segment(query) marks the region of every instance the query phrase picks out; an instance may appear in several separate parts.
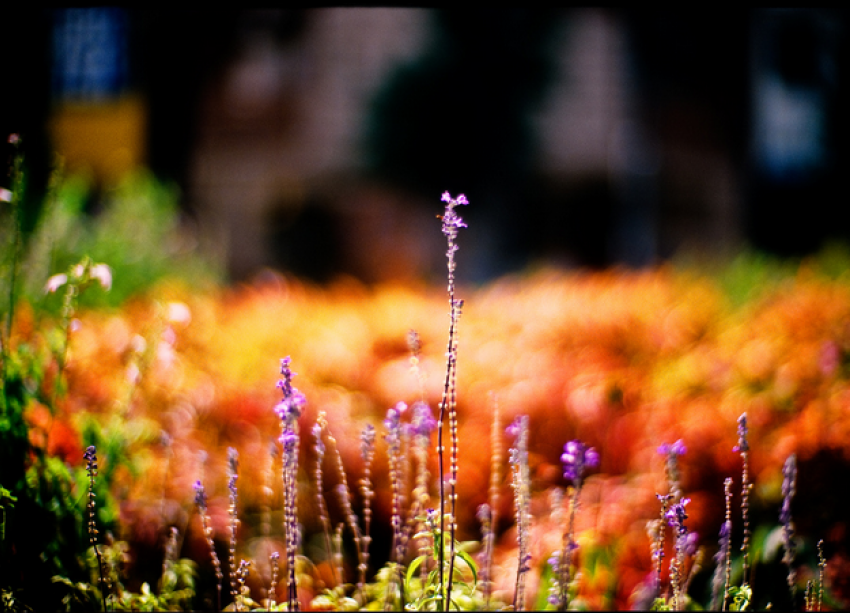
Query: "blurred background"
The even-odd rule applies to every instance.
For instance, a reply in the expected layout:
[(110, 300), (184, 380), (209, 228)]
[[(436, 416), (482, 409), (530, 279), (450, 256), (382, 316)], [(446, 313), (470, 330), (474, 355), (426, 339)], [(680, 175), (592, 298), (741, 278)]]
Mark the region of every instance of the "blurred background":
[(203, 247), (224, 264), (232, 280), (248, 279), (269, 266), (322, 282), (345, 273), (370, 282), (444, 277), (444, 241), (434, 230), (443, 190), (469, 197), (459, 273), (466, 281), (483, 281), (542, 262), (584, 267), (641, 266), (675, 257), (722, 258), (748, 246), (783, 256), (805, 255), (850, 236), (847, 183), (841, 178), (848, 169), (848, 14), (838, 9), (674, 10), (577, 9), (476, 11), (385, 8), (222, 10), (149, 10), (108, 7), (33, 9), (2, 8), (0, 131), (21, 134), (30, 170), (29, 206), (34, 221), (56, 151), (68, 170), (83, 173), (95, 188), (87, 210), (97, 213), (97, 193), (116, 183), (124, 173), (142, 167), (180, 188), (185, 219), (198, 229)]

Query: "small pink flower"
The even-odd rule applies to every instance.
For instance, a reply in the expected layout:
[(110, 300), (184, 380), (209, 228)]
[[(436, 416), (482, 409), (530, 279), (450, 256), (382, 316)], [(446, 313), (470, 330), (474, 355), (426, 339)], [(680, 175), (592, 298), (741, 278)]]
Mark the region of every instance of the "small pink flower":
[(0, 201), (5, 202), (12, 202), (13, 193), (9, 190), (5, 188), (0, 188)]
[(167, 314), (166, 318), (173, 323), (179, 323), (185, 325), (191, 321), (191, 312), (189, 308), (185, 303), (175, 301), (173, 302), (169, 302), (167, 306)]
[(62, 273), (55, 275), (51, 276), (47, 281), (44, 289), (45, 293), (54, 293), (58, 288), (67, 283), (68, 279), (67, 274)]
[(105, 264), (96, 264), (90, 268), (90, 277), (99, 281), (104, 290), (109, 291), (112, 285), (112, 278), (111, 269)]

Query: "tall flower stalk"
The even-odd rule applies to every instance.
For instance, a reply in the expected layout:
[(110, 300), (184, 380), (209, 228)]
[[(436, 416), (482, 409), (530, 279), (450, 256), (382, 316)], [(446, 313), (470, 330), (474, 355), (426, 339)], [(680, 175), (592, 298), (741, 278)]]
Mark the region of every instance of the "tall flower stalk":
[(395, 563), (395, 568), (392, 573), (386, 596), (385, 606), (388, 610), (402, 569), (404, 544), (403, 540), (401, 500), (402, 476), (401, 472), (402, 456), (402, 433), (401, 414), (407, 410), (407, 406), (404, 402), (400, 402), (394, 407), (389, 409), (384, 423), (386, 430), (384, 437), (388, 448), (389, 474), (391, 489), (391, 523), (393, 534), (390, 560)]
[[(489, 502), (484, 510), (479, 510), (479, 518), (482, 522), (482, 528), (484, 536), (484, 550), (481, 574), (481, 581), (483, 585), (485, 608), (489, 610), (493, 584), (492, 578), (495, 537), (497, 526), (499, 495), (499, 486), (501, 479), (500, 471), (502, 458), (501, 445), (501, 427), (498, 401), (494, 394), (493, 399), (494, 410), (491, 431), (491, 469), (490, 484), (488, 496)], [(486, 518), (486, 526), (483, 525)]]
[(743, 571), (743, 577), (742, 586), (748, 586), (750, 529), (749, 522), (749, 497), (752, 487), (749, 478), (749, 453), (747, 415), (745, 411), (738, 419), (738, 444), (734, 447), (733, 451), (740, 453), (742, 460), (742, 488), (741, 493), (742, 499), (741, 503), (743, 532), (743, 540), (741, 548), (743, 555), (742, 565)]
[(817, 612), (822, 610), (824, 594), (824, 582), (826, 567), (827, 565), (823, 550), (823, 541), (822, 539), (817, 543), (818, 555), (818, 585), (817, 608)]
[[(358, 573), (357, 592), (362, 602), (364, 596), (365, 579), (360, 578), (365, 576), (362, 533), (358, 523), (358, 519), (351, 505), (351, 494), (341, 455), (335, 438), (330, 431), (325, 413), (320, 412), (317, 422), (326, 437), (332, 453), (336, 460), (340, 481), (336, 489), (347, 524), (352, 533), (356, 550), (358, 562)], [(342, 574), (339, 578), (342, 582)]]
[(724, 483), (725, 497), (725, 520), (720, 529), (718, 550), (714, 558), (716, 566), (712, 582), (712, 594), (711, 609), (725, 611), (731, 576), (731, 539), (732, 527), (731, 516), (732, 478), (727, 478)]
[[(311, 432), (315, 441), (314, 446), (314, 450), (316, 454), (316, 468), (315, 472), (316, 488), (316, 500), (318, 508), (319, 518), (322, 525), (326, 548), (329, 562), (332, 559), (333, 551), (330, 533), (330, 522), (324, 492), (323, 467), (322, 467), (326, 449), (325, 445), (322, 439), (322, 427), (318, 422), (312, 427)], [(335, 577), (335, 567), (331, 562), (331, 570), (335, 584), (341, 583), (341, 578)]]
[(574, 537), (575, 533), (575, 519), (579, 504), (579, 497), (584, 477), (588, 469), (597, 467), (599, 463), (599, 454), (593, 447), (589, 447), (580, 441), (574, 440), (565, 444), (561, 460), (564, 471), (564, 478), (571, 482), (572, 488), (572, 494), (568, 527), (564, 535), (563, 546), (558, 563), (559, 587), (559, 610), (566, 610), (568, 606), (572, 558), (573, 553), (578, 547)]
[(796, 547), (794, 540), (794, 527), (791, 514), (791, 503), (796, 490), (796, 481), (797, 475), (796, 456), (792, 453), (787, 459), (783, 467), (783, 478), (782, 491), (783, 501), (780, 513), (780, 521), (783, 532), (783, 545), (784, 549), (783, 562), (788, 566), (788, 574), (787, 578), (792, 604), (796, 598), (796, 572), (793, 565)]
[(93, 445), (88, 447), (84, 455), (86, 462), (86, 469), (89, 480), (87, 499), (87, 507), (89, 515), (87, 526), (90, 544), (94, 550), (95, 556), (97, 561), (101, 594), (104, 610), (108, 610), (106, 601), (107, 593), (107, 587), (104, 575), (104, 564), (98, 546), (98, 536), (99, 532), (96, 525), (96, 515), (94, 484), (97, 473), (97, 462), (96, 447)]
[(70, 343), (70, 336), (79, 324), (75, 317), (79, 297), (84, 289), (94, 282), (98, 282), (105, 291), (110, 291), (112, 284), (112, 275), (111, 270), (106, 264), (93, 262), (87, 255), (81, 262), (70, 267), (67, 273), (62, 273), (51, 276), (47, 281), (44, 288), (45, 293), (53, 293), (63, 286), (66, 286), (61, 313), (62, 344), (57, 354), (58, 369), (54, 390), (54, 403), (61, 390), (62, 380), (67, 365)]
[(447, 190), (440, 199), (447, 204), (442, 219), (442, 231), (447, 240), (448, 295), (450, 307), (450, 321), (445, 382), (439, 411), (437, 448), (440, 479), (440, 514), (439, 521), (441, 538), (445, 544), (445, 524), (446, 506), (443, 435), (444, 423), (447, 413), (452, 424), (452, 472), (449, 479), (451, 511), (451, 518), (449, 539), (450, 543), (450, 556), (448, 574), (448, 590), (445, 586), (445, 551), (443, 545), (439, 549), (439, 570), (440, 592), (443, 599), (442, 608), (448, 610), (451, 598), (454, 552), (454, 538), (456, 527), (455, 514), (457, 470), (456, 388), (456, 365), (457, 361), (456, 328), (463, 302), (455, 299), (455, 253), (458, 247), (455, 241), (459, 229), (467, 226), (455, 210), (456, 205), (468, 205), (468, 200), (462, 193), (453, 199)]
[(665, 472), (668, 483), (671, 500), (675, 502), (681, 499), (682, 495), (681, 484), (681, 474), (678, 459), (686, 453), (687, 449), (683, 441), (680, 439), (671, 444), (662, 444), (658, 449), (659, 454), (665, 456)]
[(530, 568), (531, 556), (529, 552), (530, 510), (530, 472), (528, 462), (528, 441), (529, 417), (524, 415), (519, 417), (505, 430), (508, 435), (514, 437), (514, 446), (509, 449), (512, 474), (512, 485), (514, 492), (514, 497), (517, 531), (518, 553), (518, 562), (513, 604), (513, 610), (523, 610), (525, 606), (525, 577)]
[(203, 534), (208, 546), (216, 577), (217, 599), (217, 610), (221, 610), (221, 596), (223, 575), (220, 561), (215, 550), (215, 545), (213, 537), (213, 530), (207, 510), (207, 501), (204, 487), (201, 480), (197, 480), (194, 485), (195, 495), (195, 504), (199, 512), (202, 524)]
[(231, 595), (235, 604), (239, 595), (238, 582), (238, 570), (236, 564), (236, 554), (237, 534), (239, 523), (237, 512), (238, 494), (237, 486), (238, 474), (238, 452), (234, 448), (228, 447), (228, 480), (229, 502), (228, 510), (230, 539), (229, 542), (229, 565), (230, 585)]
[(371, 501), (375, 494), (372, 484), (371, 475), (371, 467), (374, 459), (376, 432), (374, 426), (367, 424), (361, 433), (361, 458), (364, 462), (363, 475), (360, 481), (360, 490), (363, 503), (363, 532), (362, 536), (363, 560), (361, 571), (360, 580), (365, 583), (369, 560), (369, 549), (372, 539), (370, 532), (372, 514)]
[(306, 402), (304, 395), (292, 386), (293, 373), (290, 368), (290, 357), (281, 360), (280, 373), (282, 377), (277, 384), (282, 393), (282, 398), (274, 409), (280, 420), (281, 428), (280, 441), (283, 449), (282, 460), (282, 474), (284, 501), (284, 526), (286, 534), (288, 611), (298, 610), (299, 606), (296, 577), (295, 561), (297, 549), (300, 541), (300, 533), (297, 518), (297, 481), (299, 440), (298, 419)]
[(671, 506), (666, 515), (667, 520), (675, 535), (675, 555), (670, 564), (670, 579), (673, 593), (672, 610), (683, 610), (685, 603), (685, 592), (684, 588), (686, 577), (684, 571), (686, 556), (696, 548), (693, 543), (696, 533), (690, 533), (684, 523), (688, 516), (685, 510), (686, 505), (690, 502), (690, 498), (683, 498)]

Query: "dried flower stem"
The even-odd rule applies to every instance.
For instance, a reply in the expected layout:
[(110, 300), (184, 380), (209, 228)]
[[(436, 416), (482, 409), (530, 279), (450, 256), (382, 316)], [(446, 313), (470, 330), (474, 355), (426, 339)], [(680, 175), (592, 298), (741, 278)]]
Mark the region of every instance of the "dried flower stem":
[(248, 590), (245, 585), (250, 570), (251, 562), (243, 559), (240, 562), (235, 574), (238, 587), (238, 594), (234, 600), (234, 611), (241, 611), (241, 607), (248, 592)]
[(83, 456), (86, 461), (86, 469), (89, 479), (87, 508), (88, 506), (89, 516), (87, 526), (90, 543), (94, 550), (98, 566), (101, 595), (105, 612), (107, 609), (107, 587), (104, 575), (104, 563), (97, 545), (97, 537), (99, 533), (96, 526), (96, 513), (94, 485), (97, 474), (97, 463), (96, 446), (90, 445)]
[(372, 513), (371, 500), (375, 495), (371, 480), (371, 468), (375, 453), (375, 428), (369, 423), (361, 434), (361, 455), (364, 462), (363, 475), (360, 481), (360, 490), (362, 499), (363, 515), (363, 522), (362, 547), (363, 561), (360, 567), (360, 581), (365, 584), (369, 558), (369, 549), (372, 539), (370, 531)]
[(742, 498), (741, 507), (742, 511), (743, 533), (743, 540), (741, 548), (743, 555), (742, 567), (743, 569), (743, 581), (742, 585), (748, 585), (750, 528), (749, 523), (749, 496), (753, 485), (749, 482), (749, 452), (748, 437), (747, 414), (743, 413), (738, 420), (738, 429), (739, 441), (734, 450), (740, 452), (742, 460), (742, 489), (741, 494)]
[[(312, 431), (315, 441), (314, 449), (316, 453), (316, 468), (315, 472), (316, 488), (316, 498), (320, 520), (322, 524), (327, 552), (329, 559), (332, 557), (333, 553), (330, 534), (330, 522), (324, 493), (323, 470), (323, 461), (326, 449), (322, 439), (322, 427), (318, 422), (313, 426)], [(332, 563), (331, 568), (332, 576), (334, 583), (338, 585), (341, 581), (341, 577), (335, 576), (335, 568)], [(325, 412), (320, 412), (319, 417), (326, 421)]]
[(336, 568), (337, 577), (340, 577), (340, 583), (338, 587), (342, 590), (343, 565), (342, 542), (342, 536), (344, 528), (344, 522), (339, 522), (335, 530), (333, 539), (334, 547), (334, 554), (333, 561)]
[(217, 610), (221, 610), (221, 596), (223, 576), (220, 561), (215, 550), (215, 545), (213, 537), (213, 532), (207, 512), (207, 508), (205, 491), (201, 481), (197, 480), (194, 485), (196, 495), (195, 499), (195, 503), (198, 509), (202, 524), (203, 533), (210, 551), (211, 559), (215, 570), (217, 593)]
[(822, 609), (824, 593), (824, 579), (826, 566), (826, 562), (823, 551), (823, 540), (820, 539), (817, 546), (818, 552), (818, 588), (817, 607), (817, 611), (821, 611)]
[(273, 552), (270, 556), (270, 564), (272, 573), (267, 605), (269, 610), (274, 610), (276, 607), (276, 594), (279, 577), (279, 552)]
[(523, 415), (507, 428), (508, 433), (516, 436), (514, 446), (510, 451), (510, 462), (512, 469), (514, 496), (517, 530), (518, 552), (518, 564), (513, 604), (514, 610), (522, 610), (525, 606), (525, 576), (530, 568), (529, 540), (530, 520), (530, 473), (528, 465), (528, 417)]
[(231, 595), (235, 603), (239, 594), (238, 583), (238, 570), (236, 564), (236, 552), (237, 534), (239, 522), (237, 512), (238, 493), (236, 484), (238, 479), (238, 452), (233, 448), (228, 447), (228, 479), (229, 501), (228, 513), (230, 521), (229, 526), (230, 537), (229, 544), (229, 570)]
[[(733, 482), (731, 478), (727, 478), (724, 483), (725, 499), (725, 519), (720, 531), (718, 551), (714, 558), (716, 566), (712, 582), (712, 592), (711, 609), (725, 611), (728, 591), (731, 578), (731, 550), (730, 545), (732, 528), (731, 515), (731, 488)], [(721, 602), (721, 587), (723, 597)]]
[(497, 513), (499, 498), (499, 486), (501, 479), (501, 427), (498, 400), (494, 393), (492, 397), (493, 403), (493, 418), (491, 430), (491, 474), (489, 492), (489, 530), (485, 543), (485, 552), (483, 573), (485, 608), (489, 609), (493, 586), (492, 576), (495, 535), (497, 527)]
[(346, 521), (352, 533), (357, 554), (359, 574), (358, 575), (357, 592), (363, 605), (364, 591), (363, 569), (364, 561), (362, 546), (362, 539), (357, 517), (351, 505), (351, 496), (347, 478), (339, 449), (335, 438), (330, 431), (325, 414), (321, 412), (318, 417), (317, 422), (327, 439), (331, 454), (335, 457), (340, 480), (337, 490)]

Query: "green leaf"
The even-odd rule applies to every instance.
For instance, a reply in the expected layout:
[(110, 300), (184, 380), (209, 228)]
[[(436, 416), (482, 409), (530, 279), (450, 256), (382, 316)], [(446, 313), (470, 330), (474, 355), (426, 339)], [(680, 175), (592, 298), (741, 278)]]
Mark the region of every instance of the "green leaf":
[(405, 582), (404, 589), (408, 599), (412, 598), (411, 597), (409, 587), (416, 572), (419, 568), (425, 559), (424, 555), (416, 558), (411, 562), (407, 569), (405, 576)]
[(463, 550), (464, 549), (459, 549), (456, 553), (467, 565), (470, 569), (473, 575), (473, 585), (477, 585), (478, 579), (477, 566), (470, 554)]

